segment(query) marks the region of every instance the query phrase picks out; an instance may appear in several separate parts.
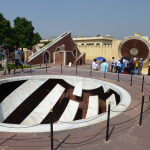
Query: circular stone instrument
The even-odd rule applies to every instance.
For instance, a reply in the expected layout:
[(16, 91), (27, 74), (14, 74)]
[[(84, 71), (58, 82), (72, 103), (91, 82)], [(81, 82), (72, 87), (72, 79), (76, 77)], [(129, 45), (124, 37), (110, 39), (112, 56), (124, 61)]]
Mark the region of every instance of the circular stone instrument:
[[(66, 130), (76, 128), (92, 125), (107, 120), (107, 107), (109, 102), (111, 102), (111, 110), (113, 110), (111, 113), (111, 118), (117, 116), (129, 106), (131, 101), (131, 98), (128, 92), (122, 88), (114, 84), (103, 81), (96, 79), (75, 76), (53, 75), (42, 75), (40, 76), (29, 76), (10, 78), (0, 80), (0, 86), (11, 83), (14, 85), (15, 81), (18, 86), (1, 101), (0, 106), (0, 122), (1, 120), (0, 127), (0, 131), (5, 132), (49, 132), (49, 123), (44, 125), (45, 118), (48, 117), (49, 119), (49, 113), (51, 108), (55, 110), (56, 105), (61, 98), (63, 98), (66, 91), (67, 86), (73, 87), (73, 90), (71, 96), (65, 109), (58, 119), (53, 125), (54, 131)], [(82, 95), (84, 91), (92, 91), (102, 89), (103, 93), (107, 96), (107, 95), (111, 89), (119, 96), (119, 100), (118, 104), (114, 93), (106, 99), (106, 111), (98, 115), (99, 103), (99, 95), (90, 95), (88, 101), (87, 112), (84, 119), (74, 120), (77, 113), (78, 109), (82, 103), (81, 102)], [(49, 90), (45, 89), (45, 82), (49, 85), (55, 85)], [(7, 121), (12, 120), (20, 124), (15, 124), (7, 123)], [(36, 97), (32, 97), (33, 93), (38, 94), (38, 98)], [(73, 97), (78, 97), (80, 101), (74, 100), (73, 101)], [(20, 117), (12, 117), (17, 116), (16, 111), (17, 109)], [(31, 109), (31, 105), (34, 105), (34, 109)], [(42, 99), (42, 101), (38, 102), (39, 99)], [(45, 92), (47, 95), (43, 96)], [(24, 111), (21, 113), (23, 107)], [(22, 82), (21, 84), (16, 82)], [(46, 91), (42, 91), (43, 88)], [(67, 93), (71, 91), (69, 90)], [(32, 103), (30, 104), (30, 100)]]
[(149, 41), (141, 37), (131, 36), (132, 37), (128, 37), (123, 40), (122, 41), (119, 46), (118, 49), (119, 56), (120, 58), (124, 57), (128, 57), (132, 59), (135, 58), (141, 59), (139, 58), (141, 58), (145, 61), (143, 62), (147, 62), (149, 60), (150, 56), (150, 45)]

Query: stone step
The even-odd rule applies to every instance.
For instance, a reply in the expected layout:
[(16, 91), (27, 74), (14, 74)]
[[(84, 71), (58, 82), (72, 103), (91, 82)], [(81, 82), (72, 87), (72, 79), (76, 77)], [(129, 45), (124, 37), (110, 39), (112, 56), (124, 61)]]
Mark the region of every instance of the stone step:
[(1, 107), (3, 115), (3, 122), (15, 109), (35, 91), (43, 84), (47, 81), (47, 79), (43, 79), (41, 80), (29, 80), (24, 83), (16, 89), (4, 99), (1, 103)]
[(58, 84), (52, 89), (52, 90), (43, 100), (28, 116), (20, 123), (24, 125), (33, 124), (40, 124), (45, 117), (47, 116), (50, 111), (50, 109), (54, 107), (54, 106), (57, 102), (63, 93), (65, 89), (65, 88)]
[(73, 121), (76, 115), (79, 105), (79, 103), (72, 100), (70, 100), (65, 110), (59, 120), (58, 123), (61, 122), (68, 122)]
[(92, 117), (98, 115), (99, 109), (99, 102), (98, 95), (94, 96), (89, 96), (89, 100), (88, 107), (87, 111), (86, 118)]

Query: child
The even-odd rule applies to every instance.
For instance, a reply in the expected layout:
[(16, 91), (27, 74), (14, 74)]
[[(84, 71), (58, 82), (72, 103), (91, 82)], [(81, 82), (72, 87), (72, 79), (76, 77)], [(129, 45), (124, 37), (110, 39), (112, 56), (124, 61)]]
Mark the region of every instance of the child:
[(26, 66), (28, 66), (28, 62), (29, 58), (26, 53), (25, 58), (25, 62)]

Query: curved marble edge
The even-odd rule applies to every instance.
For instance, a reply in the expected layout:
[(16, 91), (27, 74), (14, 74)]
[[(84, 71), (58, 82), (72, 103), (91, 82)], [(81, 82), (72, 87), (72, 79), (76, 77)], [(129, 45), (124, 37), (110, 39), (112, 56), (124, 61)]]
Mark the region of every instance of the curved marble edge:
[[(107, 88), (113, 89), (116, 92), (120, 95), (120, 102), (116, 107), (111, 110), (115, 111), (119, 111), (120, 112), (111, 112), (110, 115), (111, 118), (116, 116), (120, 114), (121, 113), (120, 111), (123, 111), (127, 109), (131, 102), (131, 97), (129, 93), (121, 87), (114, 84), (103, 81), (96, 79), (89, 78), (85, 78), (85, 79), (89, 80), (93, 80), (100, 84), (102, 84)], [(58, 131), (72, 129), (86, 126), (95, 124), (106, 120), (107, 118), (107, 111), (106, 113), (100, 114), (100, 115), (88, 118), (74, 121), (65, 123), (58, 123), (53, 126), (54, 131)], [(0, 131), (7, 132), (49, 132), (49, 124), (41, 125), (20, 125), (12, 124), (0, 123)], [(42, 75), (38, 76), (26, 76), (22, 77), (10, 78), (0, 80), (0, 82), (7, 83), (2, 81), (12, 81), (28, 79), (32, 79), (47, 78), (47, 77), (52, 78), (74, 78), (83, 78), (83, 77), (76, 76), (72, 76), (50, 75)], [(7, 127), (4, 127), (5, 126)]]

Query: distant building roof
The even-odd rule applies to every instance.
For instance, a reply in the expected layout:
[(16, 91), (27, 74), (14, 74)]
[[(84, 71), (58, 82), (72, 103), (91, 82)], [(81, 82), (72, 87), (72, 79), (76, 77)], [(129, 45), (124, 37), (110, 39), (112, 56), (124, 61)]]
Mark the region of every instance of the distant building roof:
[(106, 36), (102, 36), (90, 37), (85, 37), (73, 38), (74, 41), (79, 41), (83, 40), (81, 41), (86, 40), (84, 41), (89, 40), (112, 40), (110, 41), (115, 40), (120, 40), (117, 38), (111, 37), (110, 35), (108, 36), (107, 34)]

